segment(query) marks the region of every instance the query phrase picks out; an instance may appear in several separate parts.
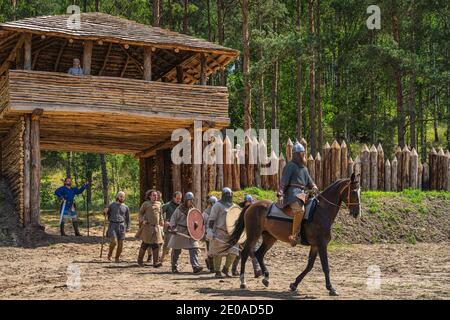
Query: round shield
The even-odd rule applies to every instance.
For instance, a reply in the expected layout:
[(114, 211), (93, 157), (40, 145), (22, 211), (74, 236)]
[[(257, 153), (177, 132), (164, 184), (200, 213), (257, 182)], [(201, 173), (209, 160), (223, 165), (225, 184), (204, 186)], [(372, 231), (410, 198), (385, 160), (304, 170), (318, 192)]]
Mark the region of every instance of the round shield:
[[(238, 219), (241, 213), (242, 209), (239, 205), (234, 205), (228, 209), (226, 217), (226, 229), (229, 235), (233, 233), (236, 222)], [(240, 244), (244, 243), (246, 239), (246, 236), (245, 229), (238, 242)]]
[(187, 228), (190, 235), (192, 239), (196, 240), (200, 240), (204, 237), (205, 231), (205, 227), (202, 213), (197, 208), (193, 208), (188, 212), (187, 217)]

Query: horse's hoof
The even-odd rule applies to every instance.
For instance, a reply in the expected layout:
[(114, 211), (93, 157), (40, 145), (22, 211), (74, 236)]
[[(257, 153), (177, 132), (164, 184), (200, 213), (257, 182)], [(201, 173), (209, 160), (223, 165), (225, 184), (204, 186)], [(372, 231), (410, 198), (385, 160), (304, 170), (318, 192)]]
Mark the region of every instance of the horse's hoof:
[(245, 284), (241, 284), (240, 287), (240, 289), (246, 289), (247, 287), (247, 285)]
[(261, 270), (257, 270), (256, 272), (255, 270), (254, 277), (256, 278), (260, 278), (258, 277), (262, 276), (262, 271)]
[(332, 296), (339, 296), (338, 292), (333, 288), (329, 290), (329, 295)]
[(294, 292), (297, 291), (297, 286), (293, 283), (292, 282), (289, 286), (290, 290)]
[(262, 282), (266, 288), (267, 287), (269, 286), (269, 280), (264, 278), (262, 281)]

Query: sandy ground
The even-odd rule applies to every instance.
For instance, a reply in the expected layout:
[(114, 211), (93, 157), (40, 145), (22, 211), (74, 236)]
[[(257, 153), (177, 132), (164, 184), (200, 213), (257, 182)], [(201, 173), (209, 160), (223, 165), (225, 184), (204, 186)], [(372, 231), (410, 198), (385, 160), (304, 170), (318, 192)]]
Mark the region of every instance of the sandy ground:
[[(267, 264), (272, 277), (269, 288), (264, 287), (260, 279), (253, 278), (250, 261), (247, 266), (247, 283), (250, 288), (243, 290), (239, 289), (239, 278), (218, 280), (205, 271), (197, 275), (192, 274), (187, 253), (183, 253), (181, 260), (181, 273), (176, 275), (170, 273), (170, 266), (167, 262), (161, 269), (155, 269), (149, 265), (142, 268), (137, 266), (136, 261), (139, 242), (134, 239), (132, 233), (128, 234), (121, 263), (112, 263), (99, 258), (100, 244), (100, 229), (92, 231), (90, 237), (76, 238), (72, 236), (62, 239), (56, 235), (56, 228), (47, 231), (54, 234), (49, 241), (36, 248), (0, 247), (0, 299), (329, 299), (324, 283), (324, 279), (318, 259), (312, 272), (304, 279), (297, 293), (288, 291), (288, 285), (306, 265), (308, 248), (304, 247), (291, 248), (287, 244), (277, 243), (267, 256)], [(448, 242), (439, 244), (430, 244), (420, 243), (413, 245), (378, 244), (374, 245), (333, 245), (329, 251), (332, 282), (341, 295), (335, 299), (450, 299), (450, 246)], [(79, 287), (77, 287), (77, 277), (72, 274), (79, 269)]]

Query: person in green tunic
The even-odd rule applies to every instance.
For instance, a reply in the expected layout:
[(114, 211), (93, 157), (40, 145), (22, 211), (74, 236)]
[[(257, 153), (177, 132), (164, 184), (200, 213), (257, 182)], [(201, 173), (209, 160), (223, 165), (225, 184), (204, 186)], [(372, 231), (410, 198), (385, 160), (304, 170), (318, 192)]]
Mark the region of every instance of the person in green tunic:
[(170, 225), (170, 220), (172, 215), (180, 204), (182, 200), (182, 194), (180, 191), (176, 191), (173, 195), (172, 200), (165, 204), (164, 204), (162, 208), (164, 221), (164, 241), (162, 251), (161, 261), (163, 264), (165, 257), (165, 256), (169, 254), (170, 250), (168, 247), (168, 244), (170, 240), (171, 234), (168, 230), (168, 226)]
[(283, 207), (289, 206), (294, 214), (292, 233), (289, 238), (292, 246), (295, 246), (299, 240), (299, 237), (301, 229), (301, 224), (305, 211), (304, 207), (306, 199), (306, 195), (304, 192), (305, 188), (311, 188), (315, 191), (319, 190), (310, 176), (307, 168), (305, 165), (306, 161), (305, 148), (298, 142), (296, 142), (293, 148), (293, 159), (287, 163), (283, 171), (281, 181), (279, 194), (283, 199)]

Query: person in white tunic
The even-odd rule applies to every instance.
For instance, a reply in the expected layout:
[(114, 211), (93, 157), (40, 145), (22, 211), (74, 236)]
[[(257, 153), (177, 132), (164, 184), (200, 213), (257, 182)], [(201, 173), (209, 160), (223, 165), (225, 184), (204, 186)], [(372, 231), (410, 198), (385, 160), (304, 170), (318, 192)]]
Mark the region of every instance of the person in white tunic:
[[(210, 196), (208, 199), (207, 203), (207, 207), (203, 212), (202, 214), (205, 227), (205, 233), (208, 227), (208, 222), (211, 212), (213, 205), (219, 200), (214, 196)], [(214, 272), (213, 262), (213, 258), (209, 253), (209, 241), (205, 239), (207, 257), (205, 261), (208, 268), (210, 272)]]
[(210, 243), (209, 248), (209, 255), (213, 255), (213, 260), (215, 276), (217, 278), (222, 278), (221, 270), (220, 269), (222, 261), (222, 257), (227, 257), (222, 272), (227, 277), (232, 277), (229, 273), (230, 267), (235, 259), (239, 255), (239, 251), (236, 246), (230, 247), (227, 243), (230, 237), (226, 229), (226, 217), (228, 209), (233, 205), (233, 197), (231, 189), (226, 186), (222, 191), (221, 199), (215, 203), (211, 210), (208, 222), (208, 226), (207, 239)]
[(191, 192), (187, 192), (184, 197), (181, 205), (173, 213), (170, 220), (169, 230), (172, 234), (167, 247), (173, 249), (171, 255), (172, 273), (178, 273), (178, 260), (182, 249), (189, 250), (190, 260), (194, 273), (198, 273), (203, 270), (199, 263), (199, 249), (200, 247), (199, 242), (189, 237), (189, 233), (187, 227), (187, 214), (194, 206), (194, 194)]

